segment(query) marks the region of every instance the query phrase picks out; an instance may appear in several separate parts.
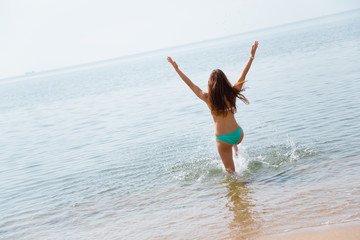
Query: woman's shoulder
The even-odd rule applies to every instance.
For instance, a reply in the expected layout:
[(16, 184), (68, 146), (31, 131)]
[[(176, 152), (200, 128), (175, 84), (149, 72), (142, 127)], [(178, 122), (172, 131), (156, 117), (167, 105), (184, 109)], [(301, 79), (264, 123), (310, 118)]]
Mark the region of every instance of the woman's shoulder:
[(209, 94), (206, 92), (204, 92), (204, 100), (206, 103), (210, 103), (209, 98)]

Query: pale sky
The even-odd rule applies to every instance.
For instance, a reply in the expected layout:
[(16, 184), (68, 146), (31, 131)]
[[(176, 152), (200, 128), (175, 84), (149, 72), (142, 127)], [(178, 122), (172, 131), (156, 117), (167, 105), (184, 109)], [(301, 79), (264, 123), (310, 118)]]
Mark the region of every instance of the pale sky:
[(0, 79), (18, 75), (33, 71), (37, 72), (114, 58), (128, 55), (226, 36), (302, 20), (360, 8), (360, 0), (216, 0), (96, 0), (0, 0)]

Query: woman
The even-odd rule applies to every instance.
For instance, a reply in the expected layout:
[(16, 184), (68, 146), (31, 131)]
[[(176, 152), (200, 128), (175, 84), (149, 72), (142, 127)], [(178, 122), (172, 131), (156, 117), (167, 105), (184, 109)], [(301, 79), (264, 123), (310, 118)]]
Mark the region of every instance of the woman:
[(199, 98), (205, 102), (211, 111), (212, 116), (215, 124), (215, 132), (217, 148), (226, 170), (229, 173), (233, 173), (235, 169), (232, 152), (232, 146), (234, 150), (237, 155), (237, 145), (242, 141), (244, 134), (241, 128), (236, 121), (234, 115), (236, 111), (236, 98), (241, 99), (244, 103), (249, 104), (249, 102), (241, 92), (244, 91), (243, 86), (245, 79), (253, 60), (259, 43), (256, 40), (252, 47), (250, 57), (243, 71), (234, 86), (232, 86), (223, 72), (219, 69), (213, 70), (208, 81), (208, 93), (204, 92), (196, 85), (181, 71), (176, 63), (169, 56), (167, 59), (172, 65), (182, 79)]

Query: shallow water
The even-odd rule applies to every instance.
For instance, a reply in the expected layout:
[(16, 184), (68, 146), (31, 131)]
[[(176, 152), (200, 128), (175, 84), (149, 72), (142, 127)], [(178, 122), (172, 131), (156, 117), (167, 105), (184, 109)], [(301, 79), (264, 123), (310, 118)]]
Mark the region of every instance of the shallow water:
[[(115, 239), (251, 239), (262, 235), (285, 232), (311, 226), (360, 221), (360, 173), (359, 123), (360, 115), (360, 70), (360, 11), (354, 11), (349, 13), (301, 23), (126, 58), (17, 78), (0, 80), (0, 179), (1, 183), (0, 208), (0, 236), (5, 239), (96, 239), (100, 238)], [(171, 55), (191, 79), (205, 90), (209, 74), (213, 68), (221, 68), (234, 83), (248, 57), (251, 44), (256, 39), (260, 41), (259, 49), (248, 78), (246, 95), (251, 105), (238, 104), (237, 119), (246, 133), (240, 147), (240, 155), (235, 160), (237, 174), (227, 177), (216, 151), (212, 120), (208, 109), (187, 87), (166, 62), (166, 56)]]

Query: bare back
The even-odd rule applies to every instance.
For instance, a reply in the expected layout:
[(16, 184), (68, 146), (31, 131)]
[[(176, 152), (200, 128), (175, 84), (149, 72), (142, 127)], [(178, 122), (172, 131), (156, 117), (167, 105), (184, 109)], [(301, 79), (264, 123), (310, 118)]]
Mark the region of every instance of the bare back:
[[(237, 130), (239, 127), (238, 123), (236, 122), (234, 114), (230, 111), (229, 111), (226, 116), (222, 115), (217, 115), (212, 112), (212, 114), (211, 112), (214, 121), (215, 129), (215, 135), (218, 136), (226, 134)], [(207, 105), (211, 110), (208, 95), (207, 93), (206, 96), (206, 101)]]

